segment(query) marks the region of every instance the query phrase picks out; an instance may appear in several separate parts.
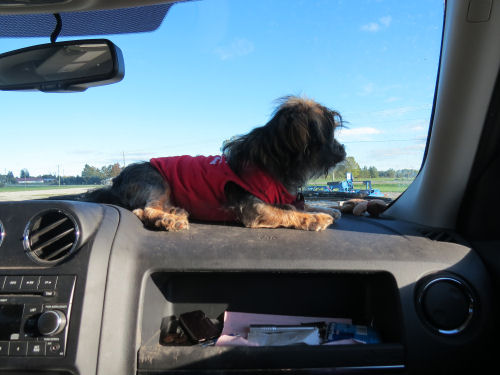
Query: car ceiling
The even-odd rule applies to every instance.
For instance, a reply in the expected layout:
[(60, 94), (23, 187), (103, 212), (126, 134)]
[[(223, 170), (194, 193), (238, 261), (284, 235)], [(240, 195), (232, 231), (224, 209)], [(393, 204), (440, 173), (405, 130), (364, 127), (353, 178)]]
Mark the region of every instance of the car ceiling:
[(50, 36), (56, 25), (56, 20), (53, 14), (60, 13), (62, 21), (62, 28), (60, 36), (104, 35), (154, 31), (160, 26), (172, 4), (178, 1), (165, 1), (151, 0), (147, 1), (113, 0), (0, 0), (0, 37), (37, 37)]

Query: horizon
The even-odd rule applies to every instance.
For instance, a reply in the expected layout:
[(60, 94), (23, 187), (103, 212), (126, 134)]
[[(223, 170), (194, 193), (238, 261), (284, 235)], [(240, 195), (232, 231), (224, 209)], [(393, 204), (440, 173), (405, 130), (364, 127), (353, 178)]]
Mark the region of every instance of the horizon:
[[(75, 175), (59, 174), (44, 173), (36, 175), (31, 174), (28, 169), (26, 169), (29, 175), (26, 177), (27, 179), (34, 178), (43, 178), (43, 176), (49, 176), (55, 178), (59, 177), (63, 178), (82, 177), (83, 169), (80, 173)], [(395, 169), (391, 168), (384, 170), (379, 169), (375, 167), (378, 173), (386, 173), (391, 170), (394, 170), (394, 172), (413, 171), (418, 173), (419, 169), (411, 168), (405, 168)], [(25, 178), (25, 177), (21, 177), (21, 172), (24, 168), (16, 175), (14, 171), (8, 171), (5, 173), (0, 173), (0, 176), (4, 176), (8, 175), (8, 173), (12, 172), (14, 178), (21, 179)], [(105, 167), (113, 166), (110, 164), (101, 166), (91, 165), (87, 163), (90, 167), (94, 167), (100, 170)], [(369, 169), (375, 166), (360, 165), (360, 171), (365, 168)], [(326, 177), (335, 171), (331, 170), (325, 177)], [(119, 165), (123, 170), (124, 166)], [(347, 155), (347, 159), (351, 155)], [(321, 179), (321, 177), (315, 179)], [(120, 163), (115, 163), (116, 164)]]

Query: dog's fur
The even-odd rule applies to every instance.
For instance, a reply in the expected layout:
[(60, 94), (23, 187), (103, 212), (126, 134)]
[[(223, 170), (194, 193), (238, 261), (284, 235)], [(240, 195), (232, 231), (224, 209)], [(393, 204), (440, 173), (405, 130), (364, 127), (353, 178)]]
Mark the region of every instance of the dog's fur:
[[(340, 114), (308, 99), (289, 96), (282, 99), (272, 118), (266, 125), (256, 128), (249, 133), (230, 141), (224, 145), (223, 151), (229, 166), (237, 175), (242, 176), (249, 167), (256, 167), (266, 172), (281, 183), (292, 195), (311, 178), (324, 175), (333, 167), (345, 158), (345, 148), (333, 138), (336, 127), (343, 126)], [(113, 181), (112, 187), (97, 190), (88, 194), (83, 200), (115, 204), (132, 210), (146, 226), (172, 231), (187, 229), (189, 212), (180, 207), (175, 207), (171, 199), (171, 188), (158, 171), (149, 162), (128, 165)], [(225, 185), (226, 208), (232, 211), (237, 220), (250, 228), (269, 228), (286, 227), (316, 231), (323, 230), (341, 215), (337, 210), (324, 210), (306, 207), (304, 211), (298, 210), (291, 206), (280, 207), (267, 204), (249, 193), (235, 183), (230, 182)]]

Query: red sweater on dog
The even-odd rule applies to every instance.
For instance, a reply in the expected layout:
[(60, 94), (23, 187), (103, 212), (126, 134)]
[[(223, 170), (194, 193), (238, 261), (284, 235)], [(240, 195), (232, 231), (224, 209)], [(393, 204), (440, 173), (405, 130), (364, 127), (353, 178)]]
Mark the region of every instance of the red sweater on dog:
[(192, 218), (201, 220), (218, 221), (231, 221), (235, 219), (234, 215), (224, 207), (226, 200), (224, 188), (229, 181), (233, 182), (266, 203), (276, 205), (294, 204), (298, 198), (290, 194), (283, 185), (264, 172), (256, 168), (249, 171), (242, 178), (235, 174), (230, 168), (226, 161), (224, 156), (178, 156), (174, 157), (154, 158), (149, 161), (168, 182), (171, 188), (173, 203), (187, 210)]

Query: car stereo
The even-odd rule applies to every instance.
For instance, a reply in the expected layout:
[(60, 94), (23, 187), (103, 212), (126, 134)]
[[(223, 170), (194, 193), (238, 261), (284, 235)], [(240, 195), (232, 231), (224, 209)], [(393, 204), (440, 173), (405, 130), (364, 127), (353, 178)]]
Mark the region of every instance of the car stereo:
[(0, 276), (0, 357), (5, 356), (38, 357), (64, 357), (66, 342), (71, 310), (71, 306), (76, 277), (72, 275), (52, 275), (48, 276), (26, 275)]

